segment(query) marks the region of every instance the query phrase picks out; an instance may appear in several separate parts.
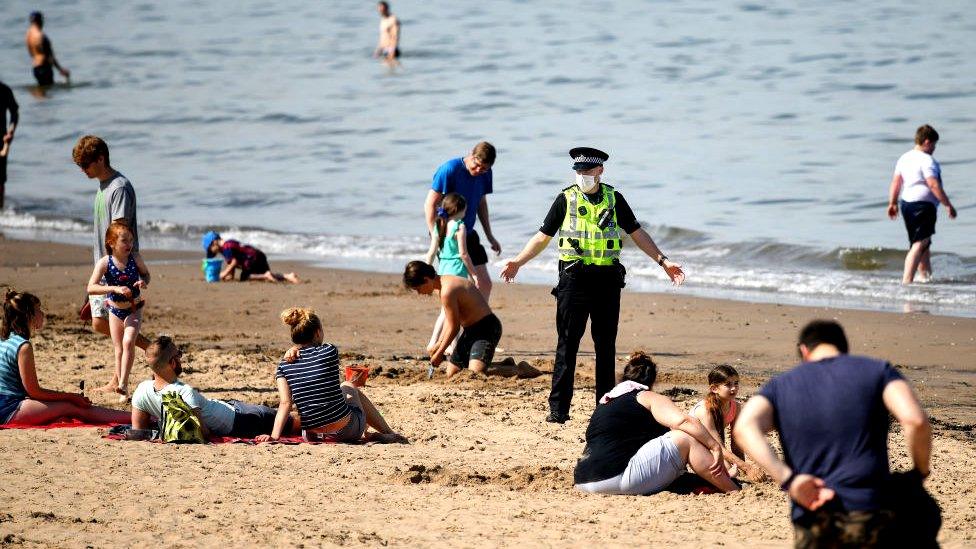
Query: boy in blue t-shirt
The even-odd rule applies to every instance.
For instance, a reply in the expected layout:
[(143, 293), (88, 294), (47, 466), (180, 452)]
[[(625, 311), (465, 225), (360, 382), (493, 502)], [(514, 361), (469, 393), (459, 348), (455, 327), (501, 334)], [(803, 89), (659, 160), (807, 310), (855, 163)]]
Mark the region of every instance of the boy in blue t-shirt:
[(467, 247), (474, 266), (473, 278), (477, 287), (487, 300), (490, 295), (492, 285), (487, 267), (488, 257), (477, 233), (474, 229), (476, 218), (480, 220), (485, 236), (496, 255), (501, 253), (500, 245), (493, 235), (490, 224), (486, 195), (493, 193), (492, 166), (496, 158), (495, 148), (489, 142), (480, 142), (474, 147), (469, 155), (447, 161), (439, 167), (433, 178), (432, 185), (425, 202), (425, 212), (428, 232), (436, 231), (437, 210), (443, 197), (448, 193), (456, 192), (464, 196), (468, 206), (464, 219), (466, 229)]

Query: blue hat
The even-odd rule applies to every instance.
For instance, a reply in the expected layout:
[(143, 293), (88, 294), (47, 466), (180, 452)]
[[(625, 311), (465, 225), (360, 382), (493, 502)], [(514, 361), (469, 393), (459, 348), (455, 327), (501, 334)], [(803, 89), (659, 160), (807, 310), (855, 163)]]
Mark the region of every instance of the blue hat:
[(203, 235), (202, 240), (202, 245), (207, 257), (211, 257), (215, 254), (210, 253), (210, 247), (213, 242), (220, 238), (220, 234), (215, 231), (209, 231)]

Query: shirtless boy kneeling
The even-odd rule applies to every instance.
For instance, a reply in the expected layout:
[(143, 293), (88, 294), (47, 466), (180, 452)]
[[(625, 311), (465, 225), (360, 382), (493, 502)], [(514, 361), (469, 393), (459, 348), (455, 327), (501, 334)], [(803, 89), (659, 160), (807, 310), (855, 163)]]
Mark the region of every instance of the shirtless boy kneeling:
[[(483, 374), (491, 363), (497, 345), (502, 334), (501, 322), (492, 312), (485, 298), (470, 280), (450, 275), (438, 275), (433, 266), (421, 261), (412, 261), (406, 265), (403, 279), (406, 287), (423, 295), (431, 295), (435, 290), (439, 292), (442, 306), (445, 312), (445, 323), (438, 340), (430, 351), (430, 361), (435, 368), (446, 361), (445, 371), (449, 378), (455, 375), (465, 366), (475, 372)], [(455, 346), (450, 358), (445, 360), (444, 353), (463, 326), (463, 331)]]

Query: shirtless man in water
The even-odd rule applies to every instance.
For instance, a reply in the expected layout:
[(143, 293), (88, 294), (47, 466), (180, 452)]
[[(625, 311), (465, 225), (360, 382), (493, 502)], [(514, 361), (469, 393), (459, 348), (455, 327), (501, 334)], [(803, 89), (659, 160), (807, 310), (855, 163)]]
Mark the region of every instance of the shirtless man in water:
[(64, 77), (66, 81), (70, 79), (70, 71), (59, 64), (54, 54), (53, 49), (49, 40), (43, 31), (43, 16), (41, 12), (35, 11), (30, 14), (30, 24), (25, 37), (26, 45), (33, 64), (33, 73), (39, 86), (51, 86), (54, 82), (54, 77), (52, 66), (58, 70)]
[(499, 320), (492, 312), (485, 298), (470, 280), (452, 275), (438, 275), (433, 266), (421, 261), (412, 261), (406, 265), (403, 279), (406, 287), (422, 295), (431, 295), (435, 290), (439, 292), (442, 306), (445, 312), (445, 322), (438, 341), (429, 349), (431, 363), (435, 368), (445, 361), (444, 353), (463, 326), (463, 331), (446, 363), (445, 371), (450, 378), (465, 368), (469, 368), (475, 372), (484, 374), (491, 362), (502, 333), (502, 327)]
[(398, 46), (399, 42), (400, 27), (400, 23), (397, 17), (390, 12), (389, 3), (382, 1), (377, 4), (377, 10), (381, 18), (378, 44), (373, 57), (381, 57), (387, 63), (395, 63), (400, 54)]

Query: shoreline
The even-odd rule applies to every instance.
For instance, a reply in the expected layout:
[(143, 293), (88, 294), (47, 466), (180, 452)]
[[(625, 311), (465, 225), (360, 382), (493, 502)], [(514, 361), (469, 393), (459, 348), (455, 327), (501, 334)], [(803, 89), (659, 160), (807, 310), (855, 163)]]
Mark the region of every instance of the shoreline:
[[(43, 545), (85, 544), (112, 547), (142, 543), (218, 545), (483, 545), (546, 544), (556, 545), (669, 543), (679, 547), (702, 546), (702, 536), (721, 536), (729, 546), (786, 546), (793, 539), (784, 497), (772, 483), (749, 484), (734, 494), (694, 496), (666, 492), (646, 497), (584, 495), (572, 489), (572, 473), (594, 403), (592, 341), (583, 336), (570, 422), (561, 426), (544, 423), (555, 344), (555, 307), (547, 286), (496, 283), (491, 302), (505, 329), (495, 360), (526, 360), (544, 373), (533, 380), (462, 373), (454, 379), (427, 379), (422, 353), (438, 310), (437, 300), (406, 292), (396, 275), (320, 268), (269, 257), (274, 270), (296, 270), (305, 282), (298, 285), (258, 283), (204, 283), (197, 253), (146, 251), (154, 282), (146, 291), (145, 336), (171, 335), (185, 351), (184, 381), (210, 397), (277, 406), (272, 370), (290, 341), (277, 315), (289, 305), (314, 307), (325, 323), (326, 339), (339, 347), (344, 365), (366, 364), (372, 373), (365, 390), (392, 426), (412, 440), (407, 446), (164, 445), (106, 440), (90, 429), (0, 431), (0, 471), (6, 479), (0, 502), (9, 518), (0, 521), (0, 535)], [(657, 391), (672, 391), (679, 406), (688, 408), (703, 395), (705, 374), (715, 363), (730, 363), (742, 374), (741, 398), (749, 397), (766, 379), (796, 364), (794, 343), (798, 329), (812, 318), (836, 318), (846, 327), (854, 352), (890, 359), (913, 384), (934, 424), (933, 474), (926, 485), (943, 507), (942, 545), (949, 547), (974, 543), (972, 486), (976, 486), (976, 364), (976, 319), (735, 302), (686, 296), (670, 294), (623, 293), (617, 357), (641, 347), (653, 355), (660, 369)], [(94, 335), (76, 316), (91, 266), (90, 247), (0, 239), (0, 283), (38, 294), (48, 316), (47, 326), (33, 337), (41, 385), (53, 389), (75, 391), (80, 380), (97, 387), (111, 375), (112, 348), (107, 339)], [(907, 468), (902, 436), (895, 430), (888, 441), (893, 469)], [(323, 515), (345, 517), (336, 525), (303, 518), (311, 501)], [(138, 352), (130, 387), (149, 374)], [(117, 406), (109, 394), (90, 394), (97, 404)], [(642, 525), (641, 529), (620, 531), (621, 517)]]

